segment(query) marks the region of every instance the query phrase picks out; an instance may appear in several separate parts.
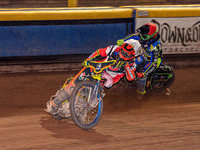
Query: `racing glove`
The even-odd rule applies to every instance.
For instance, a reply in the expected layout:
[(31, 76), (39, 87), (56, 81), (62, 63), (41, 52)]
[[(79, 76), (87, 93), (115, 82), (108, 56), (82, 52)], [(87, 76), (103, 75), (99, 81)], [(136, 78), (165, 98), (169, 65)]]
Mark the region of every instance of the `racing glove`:
[(123, 45), (124, 41), (124, 39), (121, 39), (117, 41), (117, 45), (119, 46)]
[(144, 73), (136, 73), (137, 77), (139, 78), (143, 78), (145, 76)]

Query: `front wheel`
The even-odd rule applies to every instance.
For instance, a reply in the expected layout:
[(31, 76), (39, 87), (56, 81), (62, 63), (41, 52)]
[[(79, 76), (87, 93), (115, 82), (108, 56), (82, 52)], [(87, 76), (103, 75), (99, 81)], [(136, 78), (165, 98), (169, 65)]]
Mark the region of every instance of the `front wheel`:
[(96, 93), (94, 96), (95, 90), (95, 83), (90, 81), (83, 81), (79, 83), (78, 83), (74, 89), (71, 95), (70, 100), (70, 109), (71, 117), (75, 124), (79, 127), (86, 130), (95, 127), (98, 123), (99, 122), (102, 115), (103, 109), (103, 101), (100, 92), (101, 92), (98, 88)]

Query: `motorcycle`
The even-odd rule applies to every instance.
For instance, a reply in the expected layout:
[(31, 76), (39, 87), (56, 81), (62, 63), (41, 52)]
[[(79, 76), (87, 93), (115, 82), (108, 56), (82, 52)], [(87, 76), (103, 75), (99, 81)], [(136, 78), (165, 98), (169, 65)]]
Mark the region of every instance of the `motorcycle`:
[[(164, 65), (160, 65), (156, 70), (154, 73), (150, 74), (147, 78), (146, 86), (146, 90), (147, 94), (157, 93), (159, 92), (166, 91), (173, 83), (175, 79), (175, 74), (172, 67), (170, 66)], [(134, 81), (128, 81), (124, 76), (124, 82), (130, 86), (134, 86), (137, 81), (137, 75)], [(165, 95), (169, 95), (171, 93), (169, 93)]]

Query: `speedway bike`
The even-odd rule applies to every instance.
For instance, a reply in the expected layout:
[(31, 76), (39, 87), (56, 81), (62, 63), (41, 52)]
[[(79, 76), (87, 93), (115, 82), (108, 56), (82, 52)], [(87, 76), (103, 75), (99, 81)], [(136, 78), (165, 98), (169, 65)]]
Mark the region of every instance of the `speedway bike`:
[[(99, 62), (93, 61), (89, 61), (87, 66), (86, 68), (90, 70), (88, 75), (82, 80), (76, 84), (72, 91), (69, 101), (63, 104), (61, 110), (59, 107), (59, 112), (57, 117), (66, 118), (70, 117), (77, 126), (82, 129), (86, 130), (91, 129), (96, 126), (99, 122), (101, 118), (103, 110), (103, 98), (105, 95), (103, 87), (105, 81), (102, 77), (103, 72), (108, 68), (115, 64), (117, 60), (110, 60), (112, 61)], [(164, 65), (160, 65), (154, 73), (147, 77), (146, 88), (147, 93), (157, 93), (167, 89), (174, 81), (175, 77), (175, 74), (172, 67)], [(138, 79), (137, 77), (132, 82), (128, 81), (125, 76), (123, 81), (126, 81), (126, 86), (127, 84), (130, 86), (134, 86)], [(66, 115), (68, 114), (69, 116)]]
[[(164, 65), (160, 65), (156, 70), (155, 72), (151, 74), (147, 77), (146, 86), (146, 90), (147, 94), (149, 94), (158, 93), (163, 91), (167, 91), (168, 89), (173, 83), (175, 79), (175, 75), (174, 70), (171, 66)], [(134, 81), (128, 81), (124, 76), (124, 82), (130, 86), (134, 86), (138, 79), (136, 75), (136, 77)], [(169, 93), (165, 95), (169, 95), (171, 93)], [(168, 92), (170, 92), (169, 90)]]

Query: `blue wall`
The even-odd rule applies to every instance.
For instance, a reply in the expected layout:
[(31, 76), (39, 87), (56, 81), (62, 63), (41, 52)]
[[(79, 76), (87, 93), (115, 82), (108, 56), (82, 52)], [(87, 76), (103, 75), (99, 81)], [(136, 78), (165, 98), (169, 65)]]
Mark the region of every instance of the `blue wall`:
[(126, 36), (127, 32), (126, 23), (116, 23), (114, 24), (104, 24), (70, 25), (44, 25), (22, 26), (0, 26), (0, 57), (19, 56), (31, 56), (56, 55), (77, 54), (84, 54), (91, 53), (97, 49), (105, 47), (109, 45), (116, 44), (117, 40)]

